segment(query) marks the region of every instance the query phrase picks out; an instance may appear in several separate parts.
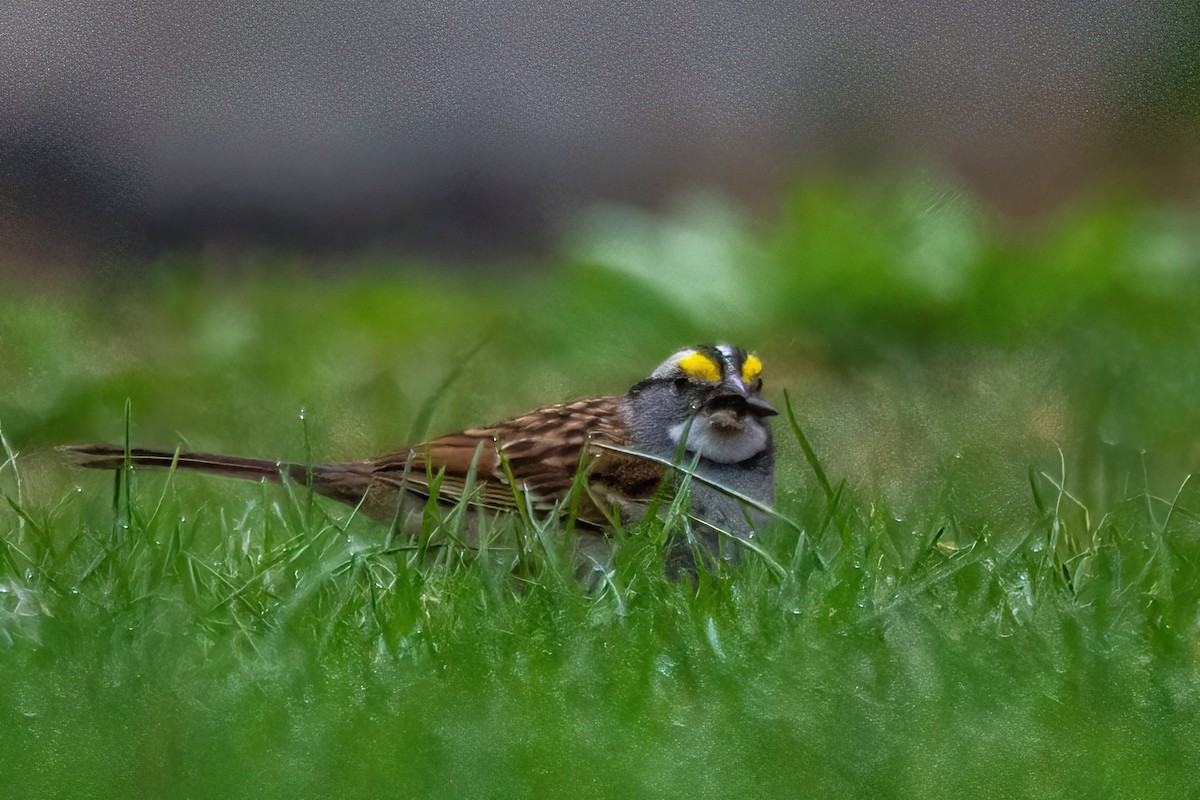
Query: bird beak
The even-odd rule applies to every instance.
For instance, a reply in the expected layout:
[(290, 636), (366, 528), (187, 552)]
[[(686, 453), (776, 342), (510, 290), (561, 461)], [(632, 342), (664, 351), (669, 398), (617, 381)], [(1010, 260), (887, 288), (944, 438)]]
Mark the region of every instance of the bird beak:
[(759, 418), (778, 415), (778, 411), (774, 407), (761, 397), (751, 395), (744, 387), (727, 382), (722, 389), (708, 398), (704, 405), (721, 405), (731, 403), (744, 405), (749, 412)]
[(748, 397), (746, 402), (752, 413), (759, 417), (765, 417), (774, 416), (779, 413), (774, 407), (761, 397)]

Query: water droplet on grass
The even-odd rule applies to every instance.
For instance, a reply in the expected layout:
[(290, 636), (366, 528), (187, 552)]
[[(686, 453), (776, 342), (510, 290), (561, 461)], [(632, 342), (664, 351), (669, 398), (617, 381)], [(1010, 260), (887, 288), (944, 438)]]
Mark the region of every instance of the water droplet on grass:
[(719, 658), (724, 659), (725, 654), (721, 645), (718, 632), (717, 632), (713, 618), (709, 617), (706, 622), (706, 634), (710, 644), (714, 652)]

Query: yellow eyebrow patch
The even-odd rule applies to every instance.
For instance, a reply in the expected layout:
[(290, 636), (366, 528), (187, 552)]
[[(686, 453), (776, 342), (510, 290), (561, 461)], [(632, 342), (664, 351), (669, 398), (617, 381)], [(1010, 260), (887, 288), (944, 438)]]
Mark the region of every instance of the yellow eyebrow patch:
[(721, 374), (720, 369), (713, 359), (699, 352), (693, 351), (679, 360), (678, 365), (681, 370), (690, 376), (713, 382), (720, 382)]
[(756, 379), (761, 375), (763, 367), (761, 360), (755, 355), (752, 354), (747, 356), (742, 366), (742, 377), (744, 382), (748, 383)]

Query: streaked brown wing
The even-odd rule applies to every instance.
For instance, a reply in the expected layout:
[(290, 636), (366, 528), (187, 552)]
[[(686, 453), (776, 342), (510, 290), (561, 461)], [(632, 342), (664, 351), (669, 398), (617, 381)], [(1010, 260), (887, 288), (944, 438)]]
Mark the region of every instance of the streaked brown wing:
[[(544, 408), (485, 427), (450, 434), (376, 460), (374, 472), (377, 478), (397, 486), (402, 480), (410, 491), (429, 496), (430, 477), (444, 471), (437, 497), (449, 503), (459, 500), (472, 482), (471, 502), (493, 511), (514, 510), (518, 494), (508, 480), (508, 473), (536, 511), (551, 511), (572, 486), (586, 449), (589, 453), (589, 470), (613, 462), (612, 455), (586, 445), (594, 441), (624, 446), (628, 443), (628, 433), (620, 412), (620, 397), (604, 397)], [(602, 526), (607, 519), (599, 508), (580, 508), (580, 519)], [(614, 470), (607, 466), (605, 480), (629, 473), (630, 467)], [(608, 497), (595, 497), (595, 501), (609, 505)], [(472, 462), (476, 468), (471, 479)]]

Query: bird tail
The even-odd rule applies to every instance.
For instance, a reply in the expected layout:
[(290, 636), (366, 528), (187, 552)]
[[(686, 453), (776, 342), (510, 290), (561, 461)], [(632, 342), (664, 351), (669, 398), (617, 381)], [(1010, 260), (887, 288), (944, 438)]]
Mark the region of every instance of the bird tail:
[(57, 448), (67, 455), (79, 466), (90, 469), (112, 470), (125, 467), (128, 452), (128, 463), (136, 467), (173, 468), (247, 479), (281, 482), (284, 475), (293, 480), (305, 481), (306, 470), (303, 465), (259, 459), (214, 454), (135, 448), (128, 449), (119, 445), (94, 444), (90, 445), (70, 445)]
[(89, 445), (69, 445), (58, 448), (79, 466), (90, 469), (109, 470), (122, 469), (127, 462), (135, 467), (189, 470), (228, 477), (282, 483), (284, 479), (312, 487), (315, 492), (351, 505), (357, 505), (367, 494), (372, 485), (372, 475), (368, 462), (308, 466), (304, 464), (216, 454), (136, 448), (127, 449), (120, 445), (93, 444)]

